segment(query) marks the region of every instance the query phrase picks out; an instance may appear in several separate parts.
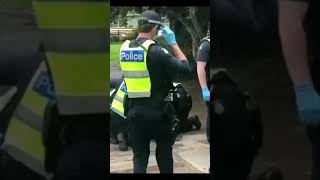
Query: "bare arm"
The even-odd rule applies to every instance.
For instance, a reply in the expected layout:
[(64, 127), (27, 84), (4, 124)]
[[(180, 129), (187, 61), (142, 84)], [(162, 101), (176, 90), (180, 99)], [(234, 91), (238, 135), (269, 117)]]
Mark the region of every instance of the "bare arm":
[(199, 81), (201, 88), (201, 89), (206, 88), (207, 88), (207, 82), (206, 73), (205, 69), (207, 62), (197, 62), (197, 72)]
[(304, 124), (308, 126), (320, 126), (320, 97), (314, 88), (311, 78), (310, 71), (308, 65), (307, 46), (306, 39), (306, 35), (303, 28), (303, 19), (305, 15), (308, 5), (307, 3), (299, 2), (295, 2), (285, 1), (280, 3), (280, 16), (279, 21), (280, 33), (282, 44), (283, 52), (288, 69), (290, 75), (295, 87), (296, 102), (298, 111)]
[(305, 15), (308, 5), (307, 3), (303, 2), (284, 1), (280, 1), (279, 6), (279, 26), (282, 49), (286, 64), (292, 81), (295, 86), (299, 86), (307, 83), (311, 83), (311, 76), (309, 71), (308, 62), (306, 36), (303, 27), (303, 19)]
[(179, 44), (173, 44), (175, 45), (171, 45), (171, 46), (173, 50), (173, 52), (175, 56), (178, 60), (187, 60), (187, 59), (185, 55), (182, 51), (178, 45)]

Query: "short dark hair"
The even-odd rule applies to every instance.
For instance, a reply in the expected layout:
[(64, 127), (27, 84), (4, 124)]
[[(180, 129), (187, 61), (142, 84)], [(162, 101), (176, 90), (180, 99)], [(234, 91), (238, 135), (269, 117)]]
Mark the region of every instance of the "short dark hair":
[(152, 24), (147, 22), (144, 20), (139, 20), (138, 23), (138, 29), (137, 29), (139, 33), (147, 33), (151, 31), (156, 25), (157, 24)]

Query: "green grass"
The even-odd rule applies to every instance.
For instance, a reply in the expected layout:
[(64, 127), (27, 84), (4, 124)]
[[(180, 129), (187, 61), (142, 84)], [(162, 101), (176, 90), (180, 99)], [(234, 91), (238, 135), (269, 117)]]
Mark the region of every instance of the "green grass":
[(122, 43), (120, 42), (118, 43), (111, 43), (110, 46), (110, 63), (118, 64), (119, 62), (119, 54)]

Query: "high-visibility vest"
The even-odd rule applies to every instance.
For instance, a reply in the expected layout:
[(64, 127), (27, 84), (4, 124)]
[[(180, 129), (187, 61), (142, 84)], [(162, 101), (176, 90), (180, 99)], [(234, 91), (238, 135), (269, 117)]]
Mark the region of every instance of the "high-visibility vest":
[(33, 3), (39, 27), (41, 31), (50, 70), (52, 73), (59, 112), (63, 115), (75, 115), (105, 113), (109, 110), (106, 107), (108, 95), (104, 94), (108, 91), (109, 72), (108, 53), (108, 48), (109, 44), (107, 31), (109, 27), (109, 3), (105, 0), (98, 1), (82, 0), (38, 0)]
[[(106, 31), (108, 23), (109, 2), (98, 2), (66, 0), (54, 1), (47, 0), (43, 1), (34, 1), (34, 8), (44, 41), (48, 63), (50, 69), (47, 68), (47, 62), (43, 61), (34, 74), (8, 125), (5, 136), (5, 141), (1, 148), (15, 159), (39, 174), (49, 179), (50, 175), (45, 170), (44, 164), (45, 158), (45, 150), (42, 139), (42, 134), (45, 108), (50, 99), (37, 91), (47, 87), (48, 78), (50, 73), (52, 74), (55, 93), (60, 114), (64, 115), (102, 113), (106, 112), (110, 108), (105, 108), (107, 101), (106, 95), (109, 76), (109, 67), (107, 61), (108, 56), (107, 51), (108, 44)], [(52, 89), (47, 89), (47, 95), (52, 93)]]
[(1, 86), (0, 84), (0, 112), (3, 111), (3, 110), (9, 103), (16, 93), (17, 92), (17, 88), (14, 86)]
[(39, 66), (37, 70), (34, 74), (21, 100), (17, 106), (9, 122), (7, 130), (6, 129), (5, 140), (2, 149), (15, 159), (39, 174), (45, 177), (47, 176), (44, 166), (45, 156), (45, 152), (42, 139), (42, 131), (45, 108), (48, 103), (49, 99), (38, 92), (37, 91), (41, 85), (48, 88), (48, 79), (49, 75), (46, 64), (44, 60)]
[(124, 118), (126, 118), (126, 117), (124, 113), (124, 103), (126, 92), (126, 86), (124, 82), (125, 81), (123, 81), (117, 91), (115, 96), (114, 97), (114, 98), (111, 105), (111, 110), (119, 115)]
[(130, 41), (125, 41), (120, 50), (120, 64), (121, 68), (127, 88), (128, 98), (145, 98), (151, 96), (151, 82), (147, 65), (147, 55), (150, 45), (155, 44), (155, 42), (151, 40), (147, 40), (138, 47), (129, 47)]

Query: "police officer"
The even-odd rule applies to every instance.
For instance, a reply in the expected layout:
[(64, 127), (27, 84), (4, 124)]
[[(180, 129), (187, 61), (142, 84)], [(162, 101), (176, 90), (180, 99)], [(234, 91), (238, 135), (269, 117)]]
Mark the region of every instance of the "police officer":
[[(202, 91), (202, 95), (204, 102), (208, 104), (210, 101), (210, 92), (209, 90), (207, 81), (209, 80), (210, 76), (210, 69), (209, 65), (210, 55), (210, 24), (209, 27), (208, 32), (206, 37), (202, 39), (201, 44), (198, 50), (197, 57), (197, 72), (199, 81)], [(209, 107), (208, 107), (207, 132), (207, 137), (210, 144), (210, 111)]]
[(128, 141), (127, 143), (128, 135), (127, 133), (128, 121), (124, 111), (125, 109), (126, 87), (126, 86), (123, 80), (120, 86), (119, 86), (115, 95), (112, 100), (110, 116), (111, 128), (112, 133), (119, 142), (119, 150), (122, 151), (127, 151), (128, 149)]
[(210, 92), (208, 86), (209, 84), (207, 83), (210, 77), (210, 69), (209, 65), (210, 57), (210, 25), (209, 23), (207, 37), (203, 38), (203, 39), (198, 50), (197, 57), (197, 72), (199, 81), (202, 91), (202, 95), (203, 99), (207, 106), (207, 122), (206, 126), (207, 132), (207, 137), (209, 144), (210, 142), (210, 96)]
[[(319, 78), (319, 75), (312, 77), (310, 71), (308, 64), (307, 34), (304, 32), (309, 32), (311, 37), (308, 45), (314, 48), (311, 52), (313, 56), (317, 58), (315, 60), (319, 61), (319, 42), (320, 44), (319, 34), (317, 14), (320, 6), (319, 1), (313, 0), (307, 1), (309, 0), (282, 1), (280, 0), (279, 7), (279, 27), (283, 53), (294, 87), (296, 98), (297, 109), (300, 115), (302, 122), (306, 129), (307, 134), (312, 146), (312, 157), (313, 163), (312, 176), (311, 180), (316, 180), (320, 179), (320, 102), (319, 89), (316, 88), (313, 81)], [(303, 22), (310, 22), (308, 27), (308, 31), (304, 31)], [(305, 17), (307, 13), (307, 20)]]
[[(157, 144), (156, 153), (156, 158), (161, 173), (173, 173), (173, 162), (171, 142), (172, 140), (171, 123), (169, 119), (163, 111), (164, 99), (168, 94), (172, 80), (178, 73), (190, 73), (189, 65), (186, 57), (177, 44), (174, 32), (170, 28), (161, 26), (161, 19), (160, 15), (153, 11), (148, 10), (141, 14), (142, 19), (138, 21), (138, 29), (139, 35), (134, 41), (125, 41), (121, 48), (121, 52), (120, 63), (127, 89), (129, 104), (127, 117), (130, 123), (130, 135), (132, 139), (134, 173), (146, 173), (150, 151), (149, 146), (151, 138), (155, 140)], [(167, 42), (171, 46), (174, 56), (166, 50), (160, 47), (156, 42), (152, 40), (158, 33), (160, 29)]]

